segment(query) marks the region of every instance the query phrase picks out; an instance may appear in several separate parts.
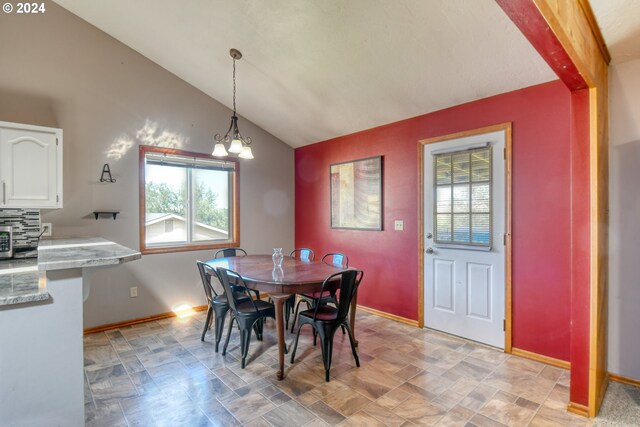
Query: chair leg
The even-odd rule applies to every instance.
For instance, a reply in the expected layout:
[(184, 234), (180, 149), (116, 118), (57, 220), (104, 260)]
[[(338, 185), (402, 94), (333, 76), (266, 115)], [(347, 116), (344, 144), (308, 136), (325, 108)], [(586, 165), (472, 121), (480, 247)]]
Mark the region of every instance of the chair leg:
[(230, 320), (228, 328), (227, 336), (224, 343), (222, 355), (224, 356), (226, 353), (226, 352), (230, 338), (231, 333), (233, 324), (233, 321), (236, 320), (233, 316)]
[(352, 351), (356, 364), (357, 367), (360, 367), (359, 359), (356, 348), (354, 343), (355, 341), (353, 334), (350, 327), (348, 323), (347, 323), (343, 325), (343, 331), (346, 326), (346, 328), (348, 332), (349, 339), (351, 346)]
[(246, 362), (246, 358), (248, 354), (248, 350), (251, 336), (252, 327), (246, 327), (241, 330), (241, 352), (242, 356), (241, 363), (241, 368), (244, 369)]
[(256, 337), (258, 341), (262, 341), (263, 337), (263, 333), (262, 335), (264, 323), (264, 318), (260, 318), (262, 319), (258, 319), (253, 325), (253, 328), (256, 334)]
[(285, 328), (285, 330), (289, 330), (288, 325), (293, 307), (295, 303), (295, 295), (292, 295), (294, 296), (288, 298), (285, 302), (284, 306)]
[(213, 308), (210, 303), (207, 312), (207, 316), (206, 318), (204, 327), (201, 338), (201, 341), (205, 341), (204, 340), (207, 330), (211, 329), (210, 328), (211, 320), (212, 316)]
[(296, 304), (295, 306), (294, 315), (292, 322), (291, 333), (293, 333), (297, 319), (300, 305), (303, 301), (302, 299), (299, 299)]
[(330, 369), (332, 356), (333, 342), (333, 336), (336, 330), (328, 330), (325, 328), (318, 328), (318, 333), (321, 339), (321, 345), (323, 361), (325, 369), (325, 381), (328, 382), (330, 381)]
[(294, 345), (291, 356), (291, 360), (290, 358), (292, 365), (294, 362), (295, 354), (297, 349), (299, 337), (300, 335), (300, 331), (303, 324), (301, 325), (299, 325), (295, 340)]
[(224, 325), (226, 316), (228, 309), (226, 310), (219, 310), (215, 312), (215, 352), (218, 353), (219, 344), (224, 330)]

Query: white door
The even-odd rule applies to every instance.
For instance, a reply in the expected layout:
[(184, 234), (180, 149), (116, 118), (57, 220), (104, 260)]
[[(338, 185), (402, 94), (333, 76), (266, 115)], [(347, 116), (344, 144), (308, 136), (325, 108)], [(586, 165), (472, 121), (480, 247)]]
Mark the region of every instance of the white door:
[(501, 131), (455, 139), (424, 145), (424, 248), (425, 326), (504, 349), (505, 277), (505, 248), (503, 239), (505, 231), (505, 162), (504, 158), (505, 132)]

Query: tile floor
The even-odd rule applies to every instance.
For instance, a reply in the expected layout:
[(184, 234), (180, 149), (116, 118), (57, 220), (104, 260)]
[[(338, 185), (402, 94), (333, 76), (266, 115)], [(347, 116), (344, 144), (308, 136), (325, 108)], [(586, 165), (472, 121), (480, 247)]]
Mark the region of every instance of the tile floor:
[(330, 382), (325, 383), (320, 347), (313, 347), (309, 327), (304, 327), (294, 365), (286, 359), (286, 380), (276, 381), (277, 352), (274, 321), (267, 321), (263, 343), (252, 337), (247, 366), (243, 371), (238, 361), (239, 339), (235, 331), (226, 356), (213, 352), (213, 331), (208, 332), (205, 343), (199, 340), (205, 316), (200, 313), (185, 319), (167, 319), (85, 336), (85, 417), (87, 426), (327, 426), (411, 426), (415, 425), (460, 426), (589, 426), (587, 419), (566, 412), (569, 378), (567, 371), (506, 354), (474, 343), (366, 314), (358, 314), (356, 325), (361, 367), (356, 369), (346, 336), (337, 331)]

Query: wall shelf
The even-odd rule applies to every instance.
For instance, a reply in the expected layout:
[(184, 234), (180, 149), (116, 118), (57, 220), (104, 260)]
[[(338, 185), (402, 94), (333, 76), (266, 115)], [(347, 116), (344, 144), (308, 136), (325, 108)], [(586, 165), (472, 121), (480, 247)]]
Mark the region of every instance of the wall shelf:
[(94, 211), (93, 213), (96, 220), (98, 219), (100, 215), (110, 215), (114, 218), (112, 219), (115, 220), (117, 215), (121, 212), (117, 211)]

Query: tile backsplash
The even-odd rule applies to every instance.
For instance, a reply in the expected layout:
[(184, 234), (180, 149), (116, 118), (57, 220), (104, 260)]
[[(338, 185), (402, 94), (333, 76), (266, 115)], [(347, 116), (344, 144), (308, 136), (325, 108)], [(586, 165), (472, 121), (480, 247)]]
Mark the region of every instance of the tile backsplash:
[(32, 247), (37, 246), (38, 242), (38, 236), (40, 232), (40, 225), (41, 221), (39, 209), (0, 209), (0, 225), (9, 225), (13, 227), (13, 233), (14, 249)]

